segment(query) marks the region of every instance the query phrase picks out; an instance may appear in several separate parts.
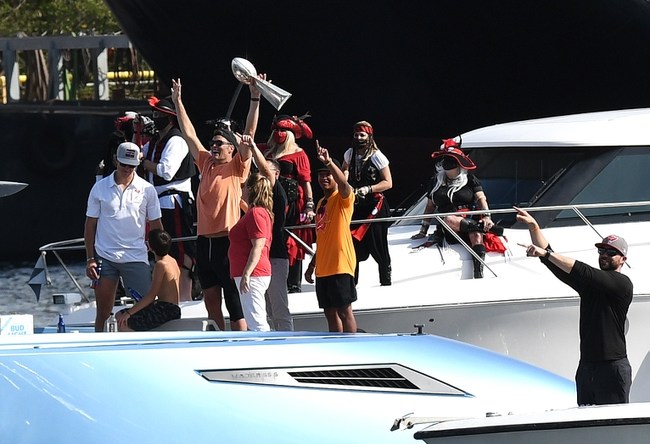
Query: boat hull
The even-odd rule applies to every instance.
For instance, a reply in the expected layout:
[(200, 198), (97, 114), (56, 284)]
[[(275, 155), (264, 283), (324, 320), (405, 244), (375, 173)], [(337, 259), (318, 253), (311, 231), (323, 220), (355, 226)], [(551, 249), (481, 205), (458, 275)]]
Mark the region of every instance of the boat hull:
[[(412, 433), (389, 432), (393, 419), (410, 412), (432, 411), (449, 415), (484, 414), (488, 411), (506, 411), (513, 408), (565, 408), (574, 404), (575, 389), (571, 382), (541, 370), (471, 346), (427, 335), (355, 335), (155, 332), (157, 333), (51, 334), (18, 338), (3, 338), (0, 342), (0, 390), (2, 394), (0, 431), (18, 442), (179, 442), (304, 443), (307, 436), (312, 443), (351, 442), (412, 443)], [(366, 377), (364, 384), (354, 381), (370, 368), (396, 368), (381, 385)], [(341, 376), (325, 381), (313, 377), (315, 373)], [(415, 384), (390, 385), (399, 379)]]

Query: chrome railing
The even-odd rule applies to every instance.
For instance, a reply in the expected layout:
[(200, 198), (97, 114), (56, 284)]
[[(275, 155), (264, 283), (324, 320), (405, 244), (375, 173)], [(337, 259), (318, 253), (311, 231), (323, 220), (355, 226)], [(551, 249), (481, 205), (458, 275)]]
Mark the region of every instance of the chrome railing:
[[(485, 210), (471, 211), (424, 214), (358, 220), (352, 221), (352, 224), (397, 222), (402, 221), (415, 221), (427, 219), (435, 219), (453, 235), (462, 247), (468, 251), (474, 258), (482, 262), (484, 266), (496, 277), (496, 273), (479, 257), (465, 241), (444, 222), (443, 217), (457, 215), (467, 216), (485, 214)], [(650, 201), (631, 202), (561, 205), (530, 207), (523, 208), (528, 212), (532, 213), (536, 212), (570, 210), (574, 212), (580, 219), (595, 232), (600, 240), (603, 236), (582, 212), (587, 209), (628, 208), (650, 206)], [(83, 238), (71, 239), (47, 244), (39, 248), (44, 262), (45, 256), (49, 251), (53, 253), (84, 299), (89, 302), (89, 297), (67, 267), (59, 254), (62, 251), (79, 251), (85, 248)], [(284, 229), (311, 254), (314, 255), (314, 250), (291, 231), (297, 229), (314, 228), (316, 224), (304, 224), (306, 225), (288, 226)], [(504, 214), (517, 212), (513, 207), (508, 209), (489, 209), (490, 214)], [(196, 236), (173, 238), (174, 242), (195, 240)], [(631, 266), (626, 261), (627, 267)]]

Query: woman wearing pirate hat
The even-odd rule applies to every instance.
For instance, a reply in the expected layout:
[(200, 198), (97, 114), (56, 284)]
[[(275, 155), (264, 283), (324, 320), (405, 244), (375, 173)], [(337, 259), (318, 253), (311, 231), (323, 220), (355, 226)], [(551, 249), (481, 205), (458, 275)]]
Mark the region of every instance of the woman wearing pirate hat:
[[(439, 150), (432, 154), (435, 164), (436, 175), (434, 185), (429, 193), (425, 213), (430, 214), (437, 210), (444, 213), (463, 211), (484, 210), (489, 211), (487, 199), (480, 182), (470, 171), (476, 169), (476, 165), (461, 149), (461, 140), (459, 136), (453, 139), (445, 139)], [(494, 224), (489, 213), (484, 213), (479, 220), (461, 216), (446, 216), (444, 220), (452, 230), (461, 234), (462, 238), (469, 243), (473, 250), (481, 259), (485, 259), (484, 235), (489, 232), (499, 235), (502, 234), (502, 229)], [(474, 258), (474, 278), (483, 278), (483, 263)], [(420, 232), (411, 238), (418, 239), (426, 236), (430, 224), (429, 220), (423, 220)], [(449, 243), (455, 243), (456, 239), (440, 227), (436, 241), (442, 241), (442, 232)]]
[[(296, 141), (303, 137), (309, 139), (313, 137), (312, 129), (302, 120), (309, 115), (299, 117), (286, 115), (281, 115), (274, 118), (272, 124), (272, 132), (266, 145), (260, 144), (260, 148), (267, 158), (276, 160), (280, 167), (280, 175), (278, 179), (285, 190), (288, 200), (288, 207), (286, 219), (286, 225), (298, 225), (304, 223), (311, 223), (314, 217), (314, 203), (311, 182), (311, 170), (309, 158)], [(290, 265), (287, 285), (289, 293), (301, 291), (302, 273), (302, 261), (305, 256), (305, 249), (292, 238), (288, 238), (288, 249)], [(293, 232), (309, 246), (314, 242), (314, 233), (312, 229), (301, 229)]]

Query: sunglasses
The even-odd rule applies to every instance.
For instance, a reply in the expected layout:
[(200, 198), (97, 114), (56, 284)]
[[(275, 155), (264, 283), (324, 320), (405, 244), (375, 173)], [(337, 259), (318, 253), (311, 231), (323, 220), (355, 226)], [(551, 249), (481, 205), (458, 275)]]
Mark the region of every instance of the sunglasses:
[(137, 168), (135, 167), (137, 166), (125, 164), (121, 162), (118, 162), (121, 167), (131, 169)]
[(220, 147), (223, 145), (232, 145), (232, 143), (226, 141), (218, 140), (212, 140), (210, 144), (211, 148), (213, 146)]
[(445, 170), (451, 170), (457, 168), (459, 165), (457, 161), (455, 159), (445, 156), (442, 160), (442, 168)]
[(605, 254), (610, 257), (613, 257), (621, 254), (619, 251), (614, 249), (598, 248), (597, 251), (599, 255), (601, 255)]

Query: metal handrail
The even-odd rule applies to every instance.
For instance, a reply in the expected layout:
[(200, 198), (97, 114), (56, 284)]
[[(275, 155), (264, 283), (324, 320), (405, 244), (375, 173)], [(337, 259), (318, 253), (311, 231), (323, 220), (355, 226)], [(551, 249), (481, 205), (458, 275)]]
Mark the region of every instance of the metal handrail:
[[(482, 258), (477, 255), (467, 243), (463, 241), (461, 237), (447, 225), (443, 218), (447, 216), (458, 215), (468, 216), (484, 214), (488, 212), (492, 214), (503, 214), (516, 212), (515, 208), (509, 209), (481, 210), (456, 212), (426, 214), (355, 220), (352, 224), (392, 222), (411, 220), (435, 219), (452, 234), (463, 248), (467, 251), (496, 277), (497, 275)], [(532, 207), (524, 208), (528, 212), (534, 212), (568, 210), (572, 211), (602, 239), (602, 236), (594, 226), (580, 210), (593, 209), (650, 206), (650, 201), (631, 202), (563, 205)], [(89, 301), (88, 296), (69, 270), (57, 252), (62, 251), (81, 250), (85, 248), (83, 238), (61, 241), (47, 244), (39, 248), (43, 258), (49, 250), (53, 253), (85, 300)], [(283, 228), (313, 256), (314, 250), (290, 230), (296, 229), (313, 228), (316, 224), (305, 224), (307, 225), (290, 226)], [(197, 236), (186, 236), (173, 239), (173, 242), (196, 240)], [(631, 267), (626, 260), (625, 265)]]
[[(391, 217), (356, 220), (352, 221), (351, 224), (357, 224), (387, 222), (395, 222), (405, 220), (418, 220), (434, 218), (436, 216), (444, 217), (454, 215), (461, 215), (468, 216), (485, 214), (486, 212), (492, 214), (504, 214), (517, 212), (513, 207), (506, 209), (496, 209), (455, 212), (424, 214), (404, 216), (391, 216)], [(530, 207), (521, 208), (529, 212), (535, 212), (564, 210), (591, 209), (645, 206), (650, 206), (650, 201), (637, 201), (635, 202), (605, 203), (597, 204), (583, 204)], [(315, 224), (307, 224), (305, 225), (290, 226), (284, 227), (287, 229), (310, 228), (315, 227)]]
[[(498, 276), (489, 266), (460, 236), (460, 235), (450, 228), (443, 218), (447, 216), (460, 215), (464, 216), (481, 215), (487, 212), (491, 214), (502, 214), (513, 213), (517, 211), (513, 208), (507, 209), (498, 209), (465, 211), (457, 212), (438, 213), (391, 217), (355, 220), (351, 224), (377, 223), (384, 222), (394, 222), (406, 220), (422, 220), (435, 218), (458, 242), (471, 256), (477, 260), (496, 277)], [(529, 207), (524, 208), (528, 212), (556, 211), (565, 210), (571, 210), (575, 212), (579, 218), (597, 234), (600, 239), (603, 237), (593, 225), (579, 209), (595, 209), (625, 207), (631, 207), (650, 206), (650, 201), (638, 201), (636, 202), (602, 203), (594, 204), (555, 205), (551, 206)], [(315, 227), (315, 224), (305, 224), (307, 225), (291, 226), (285, 227), (286, 230)], [(625, 263), (628, 268), (632, 266), (626, 261)], [(306, 247), (304, 242), (299, 243)]]
[[(532, 207), (522, 208), (530, 213), (535, 212), (565, 210), (572, 210), (589, 226), (602, 238), (595, 228), (579, 210), (608, 208), (631, 207), (650, 206), (650, 201), (637, 201), (631, 202), (588, 204), (562, 205)], [(504, 214), (517, 212), (513, 207), (509, 209), (496, 209), (454, 212), (425, 214), (356, 220), (352, 221), (351, 224), (394, 222), (406, 220), (418, 220), (436, 218), (436, 219), (454, 215), (460, 215), (467, 216), (484, 214), (488, 212), (491, 214)], [(82, 250), (84, 246), (75, 244), (84, 242), (84, 238), (76, 238), (76, 239), (54, 242), (40, 247), (38, 251), (49, 251)], [(307, 228), (314, 228), (316, 224), (306, 224), (304, 225), (285, 226), (285, 230), (291, 230)], [(197, 236), (187, 236), (172, 239), (175, 242), (196, 240)]]

